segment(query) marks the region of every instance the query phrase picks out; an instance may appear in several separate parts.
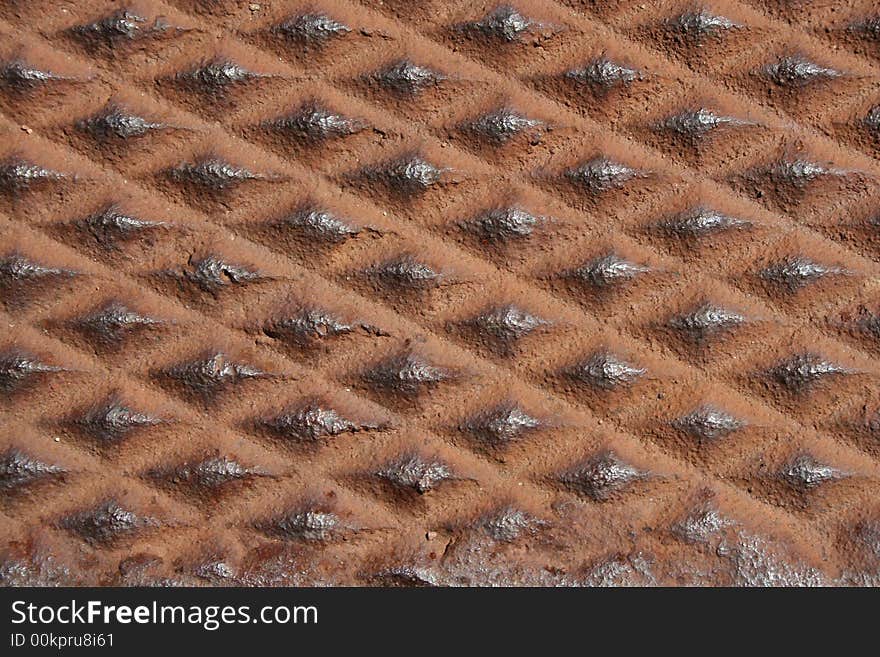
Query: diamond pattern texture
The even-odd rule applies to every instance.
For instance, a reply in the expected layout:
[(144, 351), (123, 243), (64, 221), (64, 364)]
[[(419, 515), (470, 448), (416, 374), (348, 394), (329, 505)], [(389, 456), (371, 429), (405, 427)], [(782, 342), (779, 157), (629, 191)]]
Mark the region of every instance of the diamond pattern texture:
[(9, 585), (828, 585), (872, 585), (880, 581), (880, 366), (880, 249), (880, 15), (872, 2), (680, 1), (649, 3), (584, 0), (487, 2), (143, 0), (124, 8), (110, 0), (11, 2), (0, 7), (0, 482), (0, 582)]

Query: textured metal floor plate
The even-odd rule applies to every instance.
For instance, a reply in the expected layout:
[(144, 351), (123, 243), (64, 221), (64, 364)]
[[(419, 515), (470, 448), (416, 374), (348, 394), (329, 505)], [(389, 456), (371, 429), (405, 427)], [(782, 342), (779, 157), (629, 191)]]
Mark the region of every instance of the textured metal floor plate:
[(486, 2), (146, 0), (125, 7), (107, 0), (32, 2), (9, 0), (0, 6), (0, 448), (0, 581), (6, 584), (445, 585), (874, 585), (880, 575), (880, 365), (880, 13), (872, 1), (608, 2), (586, 0)]

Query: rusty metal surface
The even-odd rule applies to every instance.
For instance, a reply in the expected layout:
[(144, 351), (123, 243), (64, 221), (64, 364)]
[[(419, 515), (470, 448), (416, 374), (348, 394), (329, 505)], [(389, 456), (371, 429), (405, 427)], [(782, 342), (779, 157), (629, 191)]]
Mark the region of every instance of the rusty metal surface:
[(880, 573), (880, 431), (878, 257), (880, 194), (880, 15), (871, 2), (515, 2), (195, 2), (56, 2), (5, 2), (0, 9), (0, 414), (0, 579), (4, 584), (335, 585), (874, 585)]

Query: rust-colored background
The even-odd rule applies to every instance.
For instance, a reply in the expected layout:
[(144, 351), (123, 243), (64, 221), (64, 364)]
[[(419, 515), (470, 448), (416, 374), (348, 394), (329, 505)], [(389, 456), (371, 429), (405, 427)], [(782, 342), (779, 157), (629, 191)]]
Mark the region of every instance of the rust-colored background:
[[(880, 11), (866, 1), (553, 2), (335, 1), (7, 2), (0, 5), (0, 414), (0, 581), (7, 584), (446, 585), (726, 585), (875, 584), (880, 556), (880, 471), (878, 245), (880, 218)], [(421, 67), (425, 78), (392, 79), (399, 62)]]

